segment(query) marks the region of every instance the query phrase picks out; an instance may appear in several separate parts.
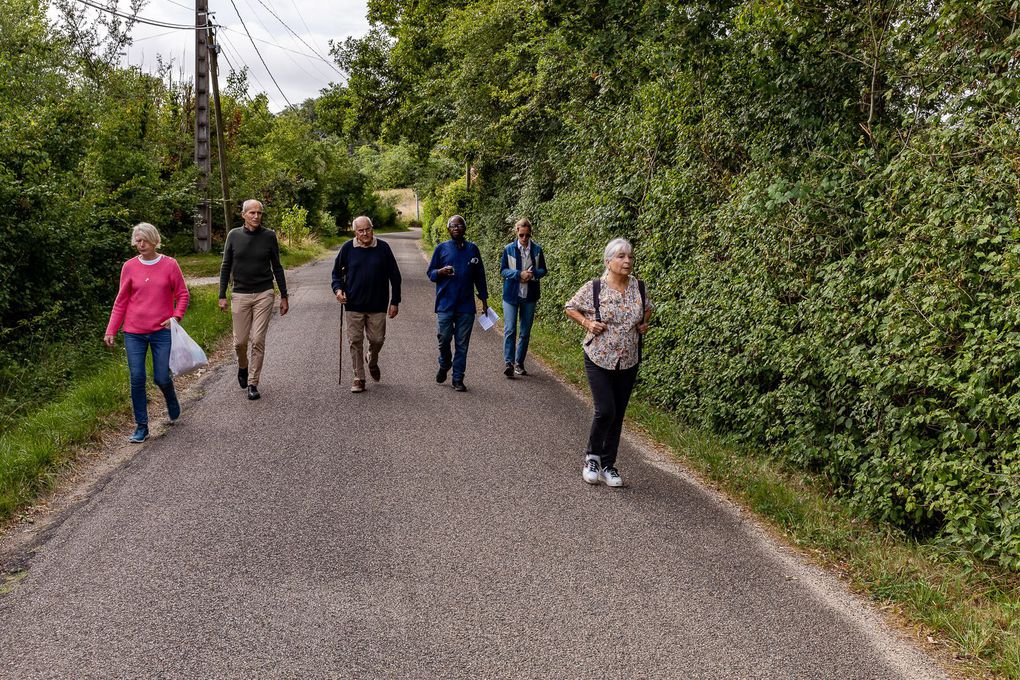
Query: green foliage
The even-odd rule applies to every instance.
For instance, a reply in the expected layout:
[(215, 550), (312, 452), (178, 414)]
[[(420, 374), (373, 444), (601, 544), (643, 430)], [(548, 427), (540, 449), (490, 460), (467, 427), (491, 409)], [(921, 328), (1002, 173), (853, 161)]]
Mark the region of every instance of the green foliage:
[[(15, 414), (3, 413), (0, 430), (0, 519), (7, 519), (55, 479), (53, 472), (72, 458), (74, 447), (88, 441), (123, 413), (130, 412), (129, 386), (126, 360), (122, 348), (92, 353), (87, 365), (74, 366), (74, 380), (62, 393), (44, 406), (34, 405)], [(216, 341), (230, 330), (229, 317), (220, 312), (217, 304), (218, 290), (213, 286), (192, 288), (189, 308), (183, 322), (190, 334), (208, 353)], [(150, 407), (154, 415), (159, 412), (161, 399), (154, 387), (150, 396)], [(68, 363), (37, 366), (35, 370), (52, 371), (68, 370)], [(101, 330), (97, 330), (92, 345), (100, 347)]]
[(316, 221), (318, 224), (318, 228), (317, 235), (333, 235), (337, 234), (337, 222), (333, 214), (321, 210), (318, 214)]
[(305, 208), (298, 206), (291, 206), (280, 211), (279, 218), (279, 233), (282, 243), (291, 246), (298, 246), (311, 235), (311, 230), (307, 227), (308, 212)]
[(465, 213), (470, 236), (493, 262), (514, 218), (529, 216), (553, 272), (543, 281), (548, 313), (600, 270), (601, 244), (620, 234), (636, 242), (639, 275), (648, 280), (657, 307), (639, 390), (691, 424), (769, 447), (790, 462), (821, 473), (858, 509), (916, 534), (959, 546), (1013, 569), (1020, 569), (1020, 341), (1016, 304), (1020, 243), (1020, 161), (1017, 5), (995, 1), (793, 2), (658, 3), (651, 0), (527, 3), (516, 0), (417, 3), (371, 0), (369, 14), (390, 32), (387, 87), (402, 94), (381, 127), (430, 152), (473, 167), (472, 189), (441, 181), (422, 196), (424, 237), (430, 244), (445, 237), (445, 220), (453, 211)]
[(418, 164), (411, 148), (406, 145), (390, 146), (382, 145), (378, 150), (369, 144), (359, 148), (356, 153), (357, 160), (362, 173), (368, 177), (370, 185), (373, 189), (378, 190), (409, 187), (414, 185), (416, 172)]
[[(57, 394), (66, 384), (66, 376), (45, 383), (31, 368), (49, 364), (56, 353), (98, 333), (116, 292), (121, 264), (130, 254), (130, 228), (142, 220), (158, 226), (167, 252), (184, 257), (192, 251), (193, 214), (199, 197), (193, 160), (193, 84), (175, 81), (173, 64), (163, 64), (157, 77), (117, 66), (129, 25), (102, 18), (99, 26), (83, 19), (79, 3), (55, 0), (52, 21), (46, 15), (48, 4), (35, 0), (0, 0), (0, 196), (7, 208), (0, 217), (0, 404), (3, 412), (22, 401), (28, 407)], [(322, 130), (311, 103), (273, 116), (264, 95), (248, 98), (245, 72), (230, 74), (223, 94), (224, 146), (233, 198), (226, 225), (219, 205), (212, 211), (214, 243), (239, 222), (241, 201), (250, 197), (262, 200), (271, 215), (285, 207), (307, 211), (307, 230), (336, 233), (337, 223), (346, 225), (354, 214), (371, 213), (378, 201), (342, 142)], [(219, 154), (213, 153), (212, 191), (218, 193)], [(304, 236), (294, 223), (286, 225), (295, 240)]]
[(466, 214), (473, 198), (466, 186), (466, 180), (462, 178), (448, 183), (438, 188), (435, 193), (427, 202), (423, 215), (425, 221), (423, 225), (423, 240), (431, 247), (449, 238), (446, 226), (448, 219), (455, 214)]

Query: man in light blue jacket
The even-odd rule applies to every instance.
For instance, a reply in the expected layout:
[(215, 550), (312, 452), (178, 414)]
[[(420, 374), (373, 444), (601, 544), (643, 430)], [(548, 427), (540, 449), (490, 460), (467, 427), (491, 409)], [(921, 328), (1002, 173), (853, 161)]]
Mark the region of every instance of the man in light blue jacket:
[(543, 250), (538, 243), (531, 240), (532, 226), (529, 220), (525, 218), (515, 223), (516, 239), (505, 247), (501, 257), (501, 274), (503, 278), (504, 354), (505, 367), (504, 374), (508, 379), (517, 375), (528, 375), (524, 365), (537, 303), (540, 297), (540, 280), (547, 272)]

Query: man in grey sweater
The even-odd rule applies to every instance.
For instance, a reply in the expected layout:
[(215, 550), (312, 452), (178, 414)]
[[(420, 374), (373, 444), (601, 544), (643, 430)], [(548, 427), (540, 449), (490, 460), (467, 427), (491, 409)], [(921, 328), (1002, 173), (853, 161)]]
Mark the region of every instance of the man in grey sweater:
[[(238, 380), (242, 389), (246, 389), (248, 400), (260, 399), (258, 387), (265, 351), (265, 338), (275, 299), (273, 284), (274, 276), (280, 291), (280, 316), (287, 314), (289, 307), (284, 270), (280, 261), (278, 240), (275, 231), (261, 227), (263, 207), (260, 201), (249, 199), (242, 206), (243, 227), (232, 229), (226, 237), (220, 274), (219, 307), (225, 312), (227, 308), (226, 292), (229, 281), (233, 278), (231, 305), (234, 345), (238, 361)], [(249, 361), (249, 344), (252, 356)]]

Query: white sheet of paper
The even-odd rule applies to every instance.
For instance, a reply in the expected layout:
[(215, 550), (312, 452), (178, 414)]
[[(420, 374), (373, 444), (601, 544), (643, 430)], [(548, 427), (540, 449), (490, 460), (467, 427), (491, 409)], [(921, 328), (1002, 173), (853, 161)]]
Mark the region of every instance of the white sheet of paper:
[(478, 324), (486, 331), (491, 329), (499, 319), (499, 318), (495, 311), (490, 307), (488, 307), (485, 313), (478, 317)]

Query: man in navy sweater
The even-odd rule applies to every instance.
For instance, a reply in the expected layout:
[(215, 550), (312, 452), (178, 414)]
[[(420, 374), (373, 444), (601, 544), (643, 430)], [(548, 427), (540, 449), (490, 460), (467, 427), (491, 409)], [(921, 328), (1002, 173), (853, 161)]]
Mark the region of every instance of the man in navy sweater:
[[(439, 368), (435, 380), (440, 383), (444, 382), (451, 367), (453, 371), (452, 386), (459, 392), (465, 391), (464, 378), (469, 341), (476, 311), (474, 292), (476, 288), (484, 311), (487, 306), (487, 287), (481, 255), (477, 246), (465, 239), (466, 222), (460, 215), (455, 215), (448, 220), (447, 227), (450, 239), (438, 245), (434, 250), (427, 272), (429, 279), (436, 283), (436, 293), (437, 333), (439, 345)], [(451, 358), (450, 341), (455, 338), (455, 355)]]
[[(379, 353), (384, 343), (387, 317), (392, 319), (397, 315), (401, 294), (401, 277), (396, 260), (388, 244), (374, 237), (372, 221), (364, 215), (353, 219), (355, 238), (342, 246), (335, 260), (332, 275), (332, 288), (338, 301), (346, 306), (345, 316), (352, 364), (355, 376), (351, 389), (355, 393), (363, 392), (366, 386), (365, 363), (374, 382), (381, 380), (381, 372), (378, 365)], [(367, 353), (363, 350), (365, 335), (368, 339), (369, 347)]]

